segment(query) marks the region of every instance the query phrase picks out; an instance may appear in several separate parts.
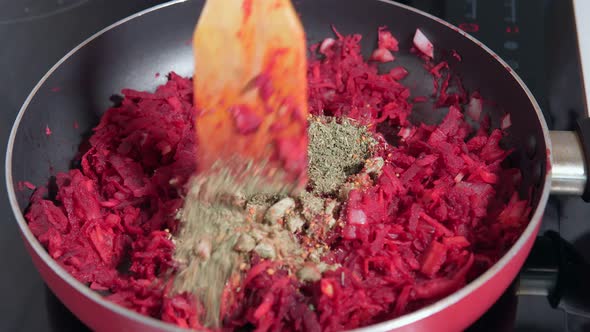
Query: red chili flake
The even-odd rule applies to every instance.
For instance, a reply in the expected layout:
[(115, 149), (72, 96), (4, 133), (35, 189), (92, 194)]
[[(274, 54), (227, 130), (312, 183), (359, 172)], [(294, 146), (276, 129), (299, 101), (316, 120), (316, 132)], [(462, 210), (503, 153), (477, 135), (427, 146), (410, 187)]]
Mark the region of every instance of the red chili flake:
[(321, 286), (321, 290), (323, 294), (330, 298), (334, 296), (334, 288), (332, 284), (329, 280), (323, 279), (320, 282)]
[(79, 125), (78, 121), (75, 120), (73, 123), (73, 128), (75, 129), (79, 129)]
[(50, 136), (52, 133), (52, 132), (48, 125), (46, 125), (45, 130), (45, 132), (46, 136)]
[(61, 90), (61, 88), (59, 87), (52, 87), (51, 90), (53, 92), (60, 92)]

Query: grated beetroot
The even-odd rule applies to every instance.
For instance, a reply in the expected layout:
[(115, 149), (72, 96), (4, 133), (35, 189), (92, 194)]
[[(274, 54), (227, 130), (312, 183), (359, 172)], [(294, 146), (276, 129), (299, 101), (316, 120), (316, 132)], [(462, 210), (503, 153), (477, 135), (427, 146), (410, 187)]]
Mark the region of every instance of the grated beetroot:
[(172, 255), (174, 247), (169, 234), (177, 228), (173, 212), (183, 204), (176, 187), (180, 189), (195, 169), (195, 152), (191, 82), (172, 73), (168, 82), (153, 93), (124, 90), (125, 97), (121, 106), (110, 109), (105, 113), (89, 141), (89, 148), (83, 152), (80, 162), (81, 168), (57, 175), (57, 196), (48, 198), (46, 189), (37, 190), (31, 200), (31, 206), (26, 215), (31, 230), (56, 261), (77, 279), (95, 290), (103, 291), (110, 300), (141, 313), (183, 326), (196, 326), (191, 320), (195, 313), (194, 306), (187, 299), (180, 297), (169, 298), (165, 296), (163, 272), (173, 268)]
[[(323, 240), (331, 248), (322, 260), (341, 267), (323, 273), (320, 281), (301, 283), (277, 263), (253, 257), (251, 267), (238, 284), (225, 290), (222, 301), (223, 328), (234, 329), (248, 327), (261, 331), (333, 331), (358, 327), (393, 318), (418, 309), (455, 291), (482, 273), (501, 257), (527, 226), (530, 202), (520, 199), (517, 192), (522, 177), (519, 170), (504, 167), (503, 161), (511, 152), (501, 148), (500, 142), (510, 124), (510, 117), (503, 117), (501, 129), (490, 129), (490, 119), (481, 113), (481, 99), (475, 92), (469, 100), (462, 87), (455, 93), (447, 92), (451, 79), (446, 63), (426, 63), (436, 82), (442, 77), (443, 85), (437, 85), (438, 105), (448, 106), (449, 111), (439, 125), (412, 124), (409, 120), (412, 108), (410, 92), (400, 81), (409, 73), (401, 66), (387, 73), (379, 73), (375, 63), (362, 58), (359, 47), (360, 35), (343, 36), (335, 31), (336, 38), (329, 38), (311, 48), (321, 55), (310, 60), (308, 71), (310, 110), (312, 114), (352, 118), (371, 127), (379, 145), (376, 153), (386, 161), (381, 173), (370, 185), (350, 192), (339, 222)], [(87, 148), (81, 152), (80, 167), (57, 175), (57, 191), (53, 197), (46, 188), (37, 188), (26, 216), (33, 233), (56, 261), (76, 278), (114, 302), (143, 314), (183, 327), (202, 328), (197, 318), (205, 309), (186, 295), (170, 295), (169, 275), (174, 271), (172, 234), (177, 230), (175, 211), (181, 206), (184, 185), (196, 168), (192, 82), (171, 72), (168, 82), (153, 93), (125, 89), (122, 104), (107, 111), (94, 131)], [(260, 121), (245, 110), (236, 108), (233, 119), (245, 133), (255, 130)], [(397, 40), (382, 26), (379, 30), (379, 50), (398, 51)], [(398, 130), (396, 144), (388, 144), (378, 131), (379, 123)], [(473, 130), (464, 117), (463, 108), (472, 120), (479, 121), (479, 129)], [(433, 49), (420, 47), (430, 57)]]

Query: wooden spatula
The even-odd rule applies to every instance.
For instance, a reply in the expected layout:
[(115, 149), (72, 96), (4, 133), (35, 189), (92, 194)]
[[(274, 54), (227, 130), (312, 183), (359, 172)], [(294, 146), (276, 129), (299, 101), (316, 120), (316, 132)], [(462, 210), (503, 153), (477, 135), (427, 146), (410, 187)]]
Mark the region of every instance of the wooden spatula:
[(199, 172), (205, 172), (215, 164), (239, 168), (248, 163), (276, 183), (289, 190), (302, 187), (306, 183), (307, 143), (307, 97), (305, 33), (290, 0), (207, 0), (194, 33), (193, 42), (195, 60), (194, 101), (199, 112), (196, 120), (197, 138), (199, 143), (198, 156)]

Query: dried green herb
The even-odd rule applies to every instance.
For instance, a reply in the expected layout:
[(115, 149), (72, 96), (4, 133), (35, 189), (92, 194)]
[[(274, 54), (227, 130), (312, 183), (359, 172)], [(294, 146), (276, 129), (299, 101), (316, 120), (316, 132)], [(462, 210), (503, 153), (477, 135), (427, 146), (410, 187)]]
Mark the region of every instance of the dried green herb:
[(314, 194), (326, 194), (333, 195), (349, 176), (357, 173), (363, 168), (364, 160), (371, 155), (371, 148), (377, 144), (365, 127), (352, 122), (352, 120), (343, 119), (338, 122), (334, 119), (322, 118), (313, 118), (310, 122), (308, 131), (309, 137), (308, 157), (309, 161), (309, 183)]

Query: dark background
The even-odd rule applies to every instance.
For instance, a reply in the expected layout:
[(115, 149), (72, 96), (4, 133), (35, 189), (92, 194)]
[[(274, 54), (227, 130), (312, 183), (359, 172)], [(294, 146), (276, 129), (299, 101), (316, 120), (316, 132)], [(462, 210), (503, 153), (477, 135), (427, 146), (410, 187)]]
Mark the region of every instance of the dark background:
[[(402, 2), (430, 12), (466, 29), (493, 49), (513, 67), (525, 81), (540, 102), (551, 129), (573, 129), (574, 120), (582, 114), (582, 97), (579, 85), (579, 67), (570, 1), (566, 0), (411, 0)], [(4, 174), (4, 153), (9, 131), (20, 107), (33, 87), (49, 68), (71, 49), (95, 32), (116, 21), (138, 11), (166, 1), (148, 0), (0, 0), (0, 128), (0, 150), (2, 154), (0, 174)], [(4, 267), (0, 277), (0, 331), (82, 331), (86, 329), (59, 302), (44, 285), (24, 248), (8, 203), (4, 181), (0, 187), (0, 263)], [(590, 330), (587, 321), (566, 315), (560, 311), (552, 309), (543, 297), (516, 297), (514, 286), (504, 296), (495, 307), (470, 330), (475, 331), (579, 331)], [(544, 220), (544, 229), (557, 230), (584, 254), (590, 254), (590, 223), (586, 222), (590, 208), (577, 198), (551, 198)]]
[(18, 111), (31, 90), (40, 78), (64, 55), (82, 41), (106, 26), (133, 13), (166, 1), (146, 0), (0, 0), (0, 96), (0, 144), (2, 151), (0, 198), (0, 209), (2, 218), (0, 226), (0, 263), (3, 267), (0, 276), (0, 286), (2, 297), (0, 304), (0, 331), (80, 331), (83, 326), (69, 316), (67, 311), (46, 288), (23, 245), (12, 213), (9, 206), (4, 183), (4, 153), (10, 129)]

